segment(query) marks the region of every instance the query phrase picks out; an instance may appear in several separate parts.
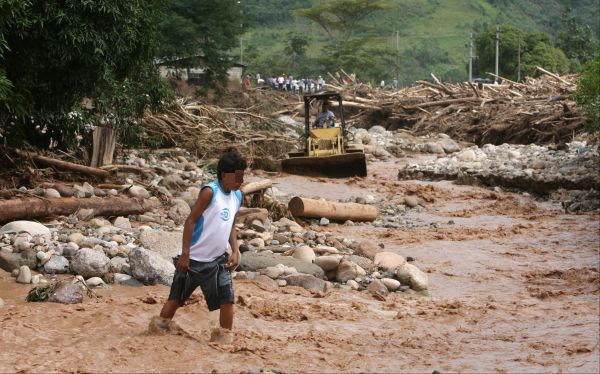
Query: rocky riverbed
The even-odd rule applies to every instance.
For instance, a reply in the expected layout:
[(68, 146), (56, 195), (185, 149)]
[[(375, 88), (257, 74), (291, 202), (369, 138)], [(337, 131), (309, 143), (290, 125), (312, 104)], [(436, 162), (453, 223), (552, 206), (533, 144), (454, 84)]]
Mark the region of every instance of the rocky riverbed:
[[(0, 229), (0, 305), (3, 315), (3, 338), (9, 348), (0, 353), (1, 371), (119, 370), (126, 366), (129, 371), (251, 371), (273, 368), (286, 372), (311, 371), (488, 371), (492, 368), (507, 371), (595, 371), (599, 368), (597, 343), (600, 288), (598, 272), (598, 232), (589, 228), (597, 225), (598, 215), (586, 196), (561, 206), (562, 198), (576, 196), (573, 191), (555, 192), (557, 201), (510, 190), (456, 185), (447, 181), (398, 180), (397, 171), (474, 153), (476, 158), (484, 151), (440, 137), (416, 138), (402, 132), (389, 133), (374, 129), (354, 134), (370, 151), (369, 177), (340, 180), (310, 178), (253, 171), (246, 178), (252, 182), (269, 176), (275, 184), (267, 195), (285, 204), (293, 195), (374, 204), (380, 213), (375, 223), (336, 222), (320, 219), (299, 222), (272, 218), (265, 209), (248, 208), (236, 219), (245, 253), (235, 274), (236, 302), (236, 336), (233, 345), (220, 346), (209, 342), (211, 330), (219, 316), (207, 312), (200, 292), (175, 317), (180, 329), (169, 335), (148, 334), (148, 320), (157, 314), (168, 293), (167, 286), (174, 270), (171, 257), (179, 252), (183, 222), (198, 193), (198, 185), (214, 177), (210, 161), (197, 160), (181, 151), (149, 155), (139, 151), (126, 155), (125, 160), (142, 171), (122, 174), (122, 185), (101, 188), (90, 183), (72, 186), (56, 185), (27, 189), (27, 193), (48, 196), (80, 196), (127, 194), (143, 200), (147, 213), (105, 219), (85, 211), (52, 220), (8, 223)], [(54, 303), (25, 303), (26, 294), (34, 287), (58, 283), (61, 288), (55, 292)], [(569, 145), (566, 155), (597, 156), (597, 149), (586, 145), (584, 153)], [(529, 146), (518, 160), (533, 160), (530, 152), (554, 152)], [(545, 160), (552, 166), (568, 156)], [(503, 154), (509, 151), (498, 145), (495, 154)], [(571, 206), (576, 202), (586, 205), (579, 210)], [(572, 164), (587, 164), (577, 157)]]

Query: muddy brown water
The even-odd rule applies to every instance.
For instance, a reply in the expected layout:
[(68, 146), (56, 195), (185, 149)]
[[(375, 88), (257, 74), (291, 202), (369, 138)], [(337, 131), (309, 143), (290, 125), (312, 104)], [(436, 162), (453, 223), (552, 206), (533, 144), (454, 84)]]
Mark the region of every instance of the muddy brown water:
[(411, 229), (388, 229), (362, 225), (350, 226), (330, 225), (327, 230), (348, 237), (382, 243), (386, 250), (417, 258), (415, 264), (429, 274), (430, 297), (413, 294), (393, 294), (381, 302), (364, 293), (335, 290), (323, 295), (292, 287), (276, 289), (260, 282), (236, 281), (235, 343), (221, 346), (209, 342), (210, 329), (218, 324), (218, 313), (208, 313), (199, 293), (195, 302), (179, 311), (175, 319), (181, 331), (162, 335), (147, 333), (148, 321), (158, 313), (169, 289), (163, 286), (136, 288), (114, 286), (109, 290), (98, 291), (101, 297), (76, 305), (24, 302), (29, 286), (18, 285), (7, 273), (0, 274), (0, 295), (7, 304), (0, 312), (0, 372), (86, 371), (95, 372), (232, 372), (278, 369), (288, 372), (530, 372), (598, 372), (600, 368), (599, 350), (600, 300), (599, 254), (599, 214), (564, 214), (557, 205), (524, 196), (443, 182), (396, 181), (396, 174), (403, 161), (370, 163), (370, 176), (364, 179), (335, 180), (284, 175), (274, 178), (277, 187), (291, 195), (318, 196), (333, 199), (370, 194), (395, 203), (405, 194), (416, 194), (427, 202), (424, 211), (410, 211), (405, 217), (425, 224)]

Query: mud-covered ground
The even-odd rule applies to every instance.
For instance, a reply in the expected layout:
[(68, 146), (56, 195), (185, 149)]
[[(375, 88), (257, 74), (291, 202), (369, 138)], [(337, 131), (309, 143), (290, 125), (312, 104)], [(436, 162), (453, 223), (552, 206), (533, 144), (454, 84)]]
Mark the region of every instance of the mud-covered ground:
[(274, 288), (271, 284), (243, 280), (235, 282), (237, 299), (234, 344), (218, 345), (209, 342), (211, 328), (218, 324), (218, 312), (209, 314), (198, 291), (196, 301), (178, 312), (175, 319), (182, 330), (164, 335), (148, 334), (148, 320), (157, 314), (169, 291), (165, 286), (135, 288), (118, 286), (96, 292), (103, 297), (75, 305), (24, 302), (29, 287), (15, 283), (8, 273), (0, 273), (0, 295), (7, 305), (0, 310), (1, 339), (0, 372), (86, 371), (91, 372), (211, 372), (235, 372), (274, 369), (286, 372), (486, 372), (598, 372), (600, 368), (599, 350), (600, 298), (599, 256), (599, 213), (565, 214), (560, 206), (528, 196), (442, 182), (396, 181), (397, 170), (405, 161), (396, 160), (369, 164), (369, 178), (342, 180), (289, 176), (272, 177), (278, 190), (292, 194), (338, 199), (371, 195), (392, 202), (406, 194), (417, 194), (425, 203), (425, 209), (410, 210), (403, 219), (418, 223), (411, 228), (392, 229), (367, 225), (332, 225), (314, 230), (326, 230), (356, 239), (369, 239), (383, 244), (386, 250), (417, 258), (415, 264), (428, 273), (430, 297), (407, 293), (393, 293), (383, 302), (366, 293), (334, 289), (324, 295), (293, 287)]

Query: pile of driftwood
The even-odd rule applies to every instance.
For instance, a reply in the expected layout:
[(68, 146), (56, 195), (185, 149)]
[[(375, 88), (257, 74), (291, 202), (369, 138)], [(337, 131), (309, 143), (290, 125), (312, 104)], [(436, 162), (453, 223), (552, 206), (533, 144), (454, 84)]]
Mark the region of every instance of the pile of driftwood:
[(163, 113), (147, 113), (143, 120), (146, 136), (161, 138), (164, 145), (181, 147), (194, 153), (199, 158), (205, 159), (218, 157), (226, 148), (233, 147), (246, 156), (250, 163), (259, 162), (266, 159), (274, 160), (284, 158), (286, 153), (295, 145), (297, 136), (285, 123), (249, 111), (232, 108), (223, 108), (206, 104), (192, 103), (186, 104), (180, 100), (174, 108)]
[[(577, 89), (578, 75), (559, 76), (538, 67), (541, 74), (539, 78), (528, 77), (522, 82), (516, 82), (500, 77), (501, 84), (480, 84), (468, 82), (453, 84), (442, 82), (432, 74), (432, 81), (417, 81), (414, 86), (397, 90), (382, 90), (360, 82), (356, 78), (343, 72), (330, 76), (330, 82), (324, 86), (329, 91), (337, 91), (343, 93), (347, 124), (359, 127), (383, 126), (390, 130), (401, 128), (411, 130), (416, 134), (445, 133), (455, 138), (479, 144), (490, 143), (494, 144), (511, 143), (519, 144), (540, 143), (562, 143), (571, 139), (575, 133), (582, 131), (585, 118), (581, 110), (570, 97)], [(302, 107), (299, 102), (292, 102), (286, 110), (297, 116), (302, 117)], [(283, 114), (283, 110), (273, 114)]]

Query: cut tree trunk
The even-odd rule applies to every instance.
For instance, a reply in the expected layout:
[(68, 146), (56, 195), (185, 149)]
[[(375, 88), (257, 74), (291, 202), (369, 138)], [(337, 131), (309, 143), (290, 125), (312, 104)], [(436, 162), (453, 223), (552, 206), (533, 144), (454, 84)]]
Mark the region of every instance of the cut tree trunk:
[(120, 216), (132, 214), (142, 214), (145, 210), (142, 206), (141, 202), (136, 199), (123, 197), (99, 198), (95, 197), (87, 198), (39, 198), (30, 197), (7, 200), (0, 200), (0, 222), (7, 222), (17, 220), (28, 220), (56, 216), (73, 214), (82, 209), (94, 209), (94, 216)]
[(249, 183), (241, 187), (241, 192), (245, 195), (271, 188), (272, 186), (272, 181), (269, 179), (265, 179), (255, 182)]
[(54, 167), (58, 169), (85, 174), (104, 179), (110, 176), (110, 174), (108, 171), (97, 168), (91, 167), (55, 159), (23, 151), (17, 149), (15, 152), (18, 155), (25, 158), (30, 157), (33, 161), (48, 165)]
[(377, 216), (377, 209), (372, 206), (354, 203), (344, 203), (323, 201), (306, 198), (294, 197), (289, 201), (288, 208), (292, 215), (296, 217), (321, 218), (325, 217), (330, 220), (341, 221), (349, 220), (359, 222), (365, 222), (374, 221)]
[(114, 129), (103, 127), (95, 127), (93, 134), (93, 149), (91, 165), (93, 167), (98, 167), (112, 164), (116, 141), (116, 134)]

